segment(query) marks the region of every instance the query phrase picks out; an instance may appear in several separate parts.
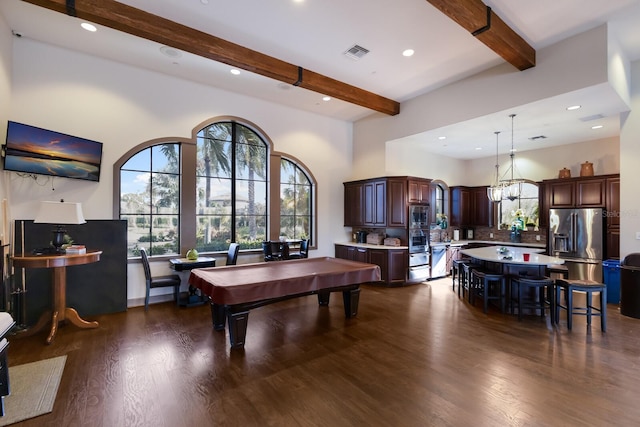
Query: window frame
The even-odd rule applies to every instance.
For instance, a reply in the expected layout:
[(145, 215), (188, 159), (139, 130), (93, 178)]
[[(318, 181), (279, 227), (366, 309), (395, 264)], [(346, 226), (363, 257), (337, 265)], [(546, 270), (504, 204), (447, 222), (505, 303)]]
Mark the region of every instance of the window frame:
[[(278, 180), (278, 194), (280, 197), (282, 185), (282, 177), (280, 173), (282, 160), (288, 161), (294, 165), (295, 170), (299, 170), (305, 175), (309, 182), (310, 189), (309, 200), (310, 198), (309, 211), (309, 234), (308, 241), (309, 247), (316, 247), (315, 239), (316, 215), (316, 188), (317, 186), (316, 181), (312, 174), (304, 164), (294, 157), (284, 154), (280, 154), (278, 163), (279, 167)], [(278, 197), (278, 229), (281, 233), (281, 213), (280, 208), (281, 198)], [(298, 217), (294, 214), (294, 220)]]
[[(273, 142), (262, 129), (250, 121), (234, 116), (218, 116), (202, 122), (192, 128), (191, 138), (163, 137), (149, 140), (136, 145), (123, 154), (113, 165), (113, 218), (120, 218), (120, 204), (121, 194), (120, 169), (128, 160), (139, 152), (152, 146), (169, 143), (178, 143), (180, 147), (180, 201), (179, 242), (180, 254), (184, 254), (188, 249), (196, 247), (196, 238), (197, 224), (196, 219), (197, 181), (196, 174), (184, 173), (195, 169), (197, 160), (197, 134), (206, 127), (219, 122), (234, 122), (250, 129), (256, 133), (267, 146), (267, 234), (269, 239), (277, 240), (280, 232), (280, 162), (281, 156), (301, 167), (310, 180), (312, 188), (311, 241), (315, 243), (317, 234), (317, 200), (318, 190), (317, 181), (308, 167), (298, 159), (288, 154), (275, 151)], [(156, 256), (156, 259), (172, 258), (177, 256), (173, 255)], [(245, 253), (257, 252), (261, 250), (250, 249), (241, 251)], [(317, 244), (311, 243), (308, 248), (317, 248)], [(129, 257), (131, 261), (137, 257)]]

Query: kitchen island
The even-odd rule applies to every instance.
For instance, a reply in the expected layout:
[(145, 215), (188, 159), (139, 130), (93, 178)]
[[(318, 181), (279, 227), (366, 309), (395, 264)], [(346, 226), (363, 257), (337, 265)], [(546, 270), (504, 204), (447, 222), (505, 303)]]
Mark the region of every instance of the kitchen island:
[[(531, 274), (539, 276), (544, 276), (548, 266), (565, 264), (563, 259), (542, 254), (543, 249), (525, 248), (514, 246), (493, 246), (473, 249), (462, 249), (461, 253), (471, 258), (477, 263), (484, 265), (487, 269), (504, 274)], [(529, 259), (525, 261), (524, 254), (529, 254)], [(506, 251), (500, 251), (503, 247)]]

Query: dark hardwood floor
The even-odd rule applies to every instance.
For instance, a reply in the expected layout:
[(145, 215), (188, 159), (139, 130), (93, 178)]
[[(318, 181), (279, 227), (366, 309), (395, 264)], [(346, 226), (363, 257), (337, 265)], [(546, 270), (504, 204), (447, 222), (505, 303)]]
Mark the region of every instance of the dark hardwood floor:
[(601, 333), (598, 321), (588, 331), (584, 317), (576, 317), (572, 332), (567, 331), (564, 313), (559, 327), (552, 327), (540, 317), (527, 317), (520, 323), (515, 316), (491, 311), (484, 316), (480, 305), (473, 307), (452, 292), (448, 278), (398, 289), (363, 285), (358, 318), (345, 319), (340, 294), (333, 295), (329, 307), (318, 307), (316, 297), (298, 298), (253, 310), (249, 317), (246, 349), (238, 351), (229, 349), (228, 335), (212, 330), (209, 306), (178, 308), (169, 303), (152, 305), (147, 313), (139, 307), (124, 313), (97, 317), (99, 329), (83, 331), (69, 324), (61, 327), (52, 346), (44, 345), (46, 331), (32, 337), (10, 337), (9, 366), (66, 354), (68, 358), (53, 412), (15, 426), (431, 426), (632, 426), (640, 421), (640, 320), (622, 316), (615, 305), (609, 305), (608, 333)]

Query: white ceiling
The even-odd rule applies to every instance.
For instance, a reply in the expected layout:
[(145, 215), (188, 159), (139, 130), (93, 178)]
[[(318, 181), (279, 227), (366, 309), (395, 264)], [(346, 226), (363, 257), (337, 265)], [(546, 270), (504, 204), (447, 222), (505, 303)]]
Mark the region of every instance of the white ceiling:
[[(121, 0), (126, 4), (203, 31), (232, 42), (397, 101), (402, 102), (504, 62), (500, 57), (424, 0), (375, 0), (375, 5), (369, 0)], [(13, 31), (21, 36), (264, 99), (342, 120), (353, 121), (371, 114), (371, 110), (338, 100), (322, 101), (322, 95), (244, 71), (238, 76), (231, 75), (229, 66), (173, 49), (167, 55), (161, 52), (161, 45), (100, 26), (95, 34), (79, 28), (80, 20), (17, 0), (1, 0), (0, 13)], [(537, 50), (607, 22), (631, 61), (640, 59), (640, 0), (536, 0), (485, 0), (486, 4)], [(515, 121), (517, 149), (524, 150), (615, 136), (619, 134), (619, 102), (595, 89), (519, 107)], [(510, 110), (407, 138), (406, 142), (426, 146), (431, 151), (457, 158), (474, 158), (495, 155), (495, 130), (500, 130), (501, 152), (508, 151), (511, 139)], [(356, 62), (342, 54), (354, 44), (367, 48), (371, 52)], [(583, 108), (568, 115), (564, 108), (579, 102)], [(576, 119), (602, 114), (602, 119), (585, 122)], [(413, 57), (403, 58), (402, 51), (408, 48), (416, 50)], [(548, 139), (532, 143), (527, 138), (544, 134)], [(599, 131), (590, 130), (593, 124), (604, 124)], [(438, 136), (447, 136), (446, 141), (438, 140)]]

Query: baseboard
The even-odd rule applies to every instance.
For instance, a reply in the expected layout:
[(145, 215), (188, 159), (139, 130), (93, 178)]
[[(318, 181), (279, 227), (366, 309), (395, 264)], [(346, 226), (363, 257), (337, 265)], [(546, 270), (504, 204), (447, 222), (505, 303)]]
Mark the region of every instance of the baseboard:
[[(150, 296), (149, 303), (150, 305), (160, 303), (162, 303), (170, 301), (174, 301), (173, 294), (166, 294), (160, 295)], [(142, 298), (127, 299), (127, 308), (130, 308), (144, 306), (145, 298), (141, 297)]]

